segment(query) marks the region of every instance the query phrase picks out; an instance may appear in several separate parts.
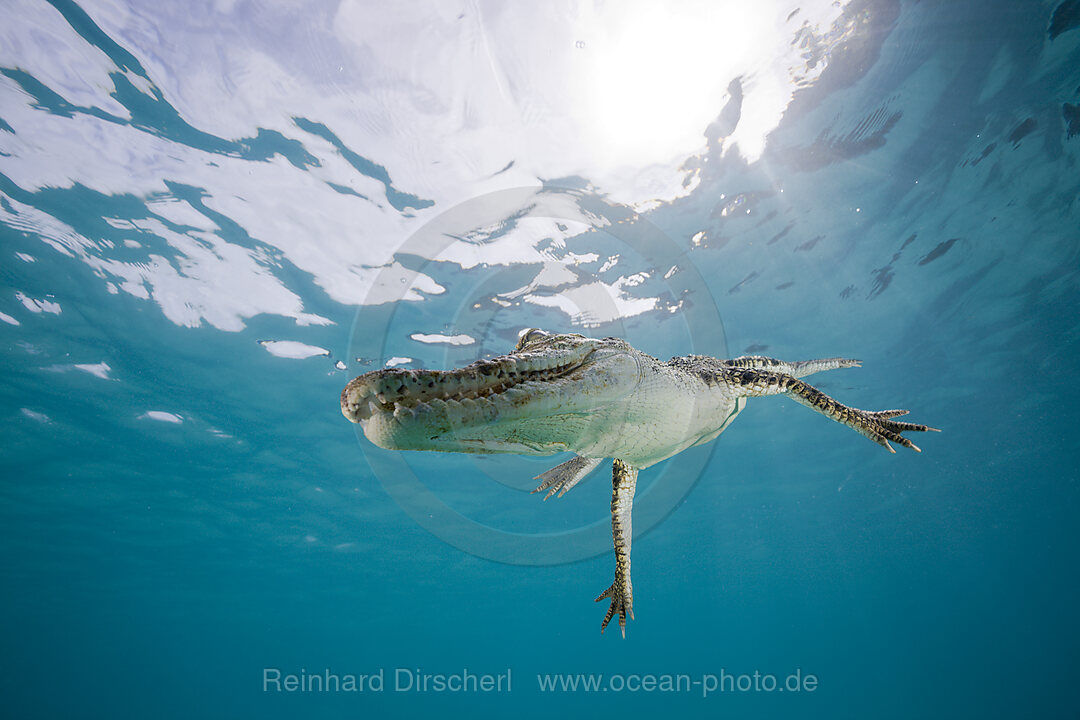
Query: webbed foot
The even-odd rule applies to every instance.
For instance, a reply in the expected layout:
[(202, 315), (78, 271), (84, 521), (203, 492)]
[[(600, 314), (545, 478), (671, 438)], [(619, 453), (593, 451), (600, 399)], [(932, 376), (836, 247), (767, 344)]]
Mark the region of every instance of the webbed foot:
[(851, 408), (857, 419), (854, 426), (858, 431), (881, 445), (894, 454), (895, 451), (889, 443), (893, 442), (921, 453), (921, 449), (910, 440), (899, 433), (908, 431), (917, 432), (940, 432), (939, 429), (920, 424), (891, 420), (895, 417), (905, 415), (910, 411), (898, 409), (879, 411), (867, 411)]
[(594, 470), (603, 460), (576, 456), (570, 460), (537, 476), (542, 482), (532, 493), (548, 491), (543, 499), (546, 500), (558, 492), (558, 497), (562, 496)]
[(622, 636), (625, 639), (626, 618), (634, 619), (633, 606), (632, 586), (628, 578), (624, 581), (618, 576), (614, 583), (597, 598), (596, 602), (609, 597), (611, 602), (601, 625), (601, 632), (603, 633), (607, 625), (617, 612), (619, 617), (618, 622)]

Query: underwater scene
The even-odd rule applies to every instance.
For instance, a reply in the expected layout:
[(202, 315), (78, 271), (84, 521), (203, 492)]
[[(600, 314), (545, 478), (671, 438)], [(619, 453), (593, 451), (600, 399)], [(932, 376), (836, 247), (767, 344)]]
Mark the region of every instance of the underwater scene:
[(5, 716), (43, 718), (744, 717), (748, 718), (1075, 717), (1080, 710), (1080, 469), (1080, 0), (683, 0), (671, 3), (311, 0), (4, 0), (0, 37), (0, 554), (1, 690)]

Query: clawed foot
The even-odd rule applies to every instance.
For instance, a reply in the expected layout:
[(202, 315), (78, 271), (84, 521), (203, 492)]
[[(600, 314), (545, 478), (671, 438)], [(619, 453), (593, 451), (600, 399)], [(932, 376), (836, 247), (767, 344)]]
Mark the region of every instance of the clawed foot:
[(596, 602), (609, 597), (612, 601), (601, 625), (602, 634), (617, 611), (619, 618), (618, 622), (623, 639), (625, 636), (625, 628), (627, 615), (634, 620), (633, 608), (632, 587), (628, 581), (622, 584), (618, 578), (611, 586), (596, 598)]
[(570, 460), (534, 478), (542, 480), (541, 484), (531, 493), (546, 492), (544, 501), (557, 493), (559, 498), (593, 471), (603, 460), (576, 456)]
[(899, 433), (907, 431), (920, 432), (940, 432), (939, 429), (919, 424), (892, 420), (892, 418), (908, 414), (907, 410), (896, 409), (875, 412), (860, 410), (855, 410), (856, 415), (863, 421), (858, 424), (857, 430), (895, 454), (895, 451), (888, 442), (891, 441), (921, 453), (921, 448)]
[(531, 491), (531, 494), (546, 492), (543, 500), (546, 500), (557, 493), (559, 497), (566, 493), (572, 486), (565, 475), (554, 475), (549, 477), (545, 477), (546, 474), (533, 478), (542, 480), (541, 484)]

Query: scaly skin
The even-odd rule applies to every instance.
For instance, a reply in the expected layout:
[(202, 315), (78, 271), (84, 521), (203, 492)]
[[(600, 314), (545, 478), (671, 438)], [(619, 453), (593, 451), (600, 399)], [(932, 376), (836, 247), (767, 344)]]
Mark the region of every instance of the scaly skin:
[(626, 616), (634, 617), (630, 576), (631, 516), (637, 472), (689, 448), (715, 439), (745, 406), (746, 398), (784, 394), (894, 451), (889, 442), (920, 451), (902, 432), (937, 431), (929, 426), (892, 420), (907, 410), (866, 411), (845, 406), (800, 379), (818, 371), (859, 366), (859, 361), (837, 358), (789, 363), (758, 356), (721, 360), (705, 356), (677, 357), (664, 363), (616, 338), (594, 339), (575, 334), (554, 334), (534, 329), (524, 332), (512, 353), (450, 371), (389, 369), (364, 374), (350, 381), (341, 394), (341, 409), (346, 418), (361, 425), (368, 439), (384, 449), (548, 455), (571, 450), (577, 457), (539, 476), (543, 482), (534, 490), (562, 495), (591, 472), (603, 458), (614, 458), (611, 510), (616, 563), (615, 582), (596, 600), (611, 599), (602, 630), (617, 612), (624, 637)]
[(617, 611), (621, 635), (625, 638), (626, 615), (633, 619), (633, 595), (630, 571), (630, 555), (632, 540), (632, 507), (638, 473), (638, 469), (626, 464), (616, 458), (613, 462), (613, 488), (611, 506), (613, 540), (616, 559), (615, 579), (611, 586), (596, 598), (596, 602), (609, 597), (611, 602), (601, 625), (601, 633)]

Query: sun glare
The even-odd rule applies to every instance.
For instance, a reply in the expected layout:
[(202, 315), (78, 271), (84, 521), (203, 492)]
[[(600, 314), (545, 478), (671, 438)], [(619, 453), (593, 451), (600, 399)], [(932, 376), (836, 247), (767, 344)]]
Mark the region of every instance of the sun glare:
[(594, 151), (615, 163), (639, 166), (663, 162), (698, 151), (704, 144), (703, 132), (725, 106), (728, 85), (739, 76), (748, 90), (737, 135), (742, 154), (753, 159), (763, 150), (765, 135), (776, 125), (794, 89), (789, 66), (799, 60), (790, 40), (800, 23), (785, 22), (791, 8), (776, 1), (752, 2), (688, 2), (659, 5), (648, 3), (623, 13), (616, 21), (591, 28), (589, 72), (579, 79)]

